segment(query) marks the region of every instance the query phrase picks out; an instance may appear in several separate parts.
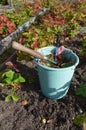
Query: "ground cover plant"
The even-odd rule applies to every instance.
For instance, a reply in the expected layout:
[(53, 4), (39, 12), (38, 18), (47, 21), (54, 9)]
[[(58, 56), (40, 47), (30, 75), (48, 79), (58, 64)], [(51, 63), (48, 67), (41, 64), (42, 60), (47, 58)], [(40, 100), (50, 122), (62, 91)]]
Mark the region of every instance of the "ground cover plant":
[[(86, 128), (86, 112), (82, 113), (84, 114), (78, 115), (76, 116), (74, 120), (74, 122), (78, 125), (82, 124), (83, 125), (83, 129), (85, 130)], [(76, 91), (76, 95), (83, 95), (81, 96), (86, 97), (86, 84), (81, 84), (77, 90)]]
[[(28, 3), (18, 6), (20, 7), (15, 7), (15, 10), (8, 12), (3, 11), (0, 15), (0, 24), (1, 22), (0, 27), (0, 40), (4, 38), (10, 34), (23, 24), (27, 21), (29, 20), (39, 12), (41, 11), (41, 7), (39, 6), (38, 2), (34, 2), (36, 3)], [(7, 20), (7, 24), (6, 22)]]
[(10, 17), (8, 17), (4, 14), (5, 15), (0, 15), (0, 40), (5, 37), (9, 35), (7, 34), (9, 34), (15, 31), (16, 27), (14, 23), (15, 22), (13, 22), (8, 18)]
[[(58, 34), (61, 35), (57, 42), (62, 42), (62, 44), (63, 44), (72, 39), (76, 36), (79, 35), (79, 30), (81, 26), (85, 26), (85, 20), (86, 16), (84, 11), (86, 6), (85, 2), (77, 3), (77, 9), (76, 6), (73, 4), (67, 5), (67, 3), (55, 3), (56, 1), (52, 2), (48, 3), (50, 2), (44, 4), (45, 6), (50, 8), (50, 12), (45, 15), (37, 20), (34, 24), (21, 35), (20, 38), (18, 42), (22, 43), (26, 46), (36, 50), (37, 49), (41, 47), (47, 46), (49, 45), (53, 45), (55, 41), (55, 37), (58, 37)], [(82, 43), (81, 48), (81, 52), (84, 56), (86, 52), (85, 49), (85, 44), (86, 46), (85, 40), (85, 36), (81, 34), (83, 36), (79, 38)], [(18, 58), (19, 57), (21, 60), (25, 54), (25, 56), (26, 58), (26, 54), (19, 52)], [(41, 4), (39, 5), (43, 6), (41, 2), (40, 2)], [(55, 7), (53, 6), (56, 5)]]
[(17, 69), (16, 68), (12, 63), (13, 62), (7, 62), (6, 65), (8, 66), (4, 71), (0, 73), (1, 78), (1, 82), (0, 85), (4, 87), (6, 87), (10, 86), (10, 94), (9, 94), (5, 97), (5, 101), (8, 102), (12, 101), (11, 100), (17, 101), (20, 99), (17, 95), (16, 97), (16, 93), (15, 95), (17, 89), (19, 85), (19, 83), (24, 83), (25, 81), (25, 80), (21, 75), (19, 72), (18, 74), (19, 70)]
[[(5, 80), (5, 81), (9, 82), (8, 87), (3, 87), (2, 83), (0, 86), (0, 105), (1, 103), (0, 110), (0, 128), (3, 130), (29, 130), (27, 129), (34, 130), (85, 130), (86, 128), (86, 56), (85, 49), (86, 43), (86, 39), (85, 34), (79, 32), (79, 27), (83, 26), (84, 27), (86, 23), (85, 24), (86, 16), (84, 10), (86, 5), (84, 0), (79, 2), (80, 3), (74, 4), (68, 3), (68, 5), (64, 5), (61, 3), (60, 5), (54, 6), (56, 4), (52, 2), (56, 0), (44, 2), (44, 0), (40, 1), (39, 1), (39, 5), (43, 7), (50, 7), (51, 9), (50, 13), (45, 15), (45, 16), (38, 18), (38, 22), (37, 20), (31, 27), (26, 30), (28, 31), (23, 32), (17, 40), (19, 43), (36, 50), (41, 47), (53, 45), (55, 44), (55, 39), (58, 38), (57, 41), (61, 43), (66, 47), (71, 49), (79, 56), (80, 62), (76, 70), (71, 83), (70, 88), (66, 96), (63, 98), (59, 100), (52, 100), (45, 97), (42, 93), (40, 87), (36, 66), (33, 61), (31, 56), (20, 52), (21, 51), (17, 52), (17, 56), (16, 59), (11, 62), (6, 63), (6, 69), (0, 72), (0, 83)], [(21, 84), (19, 80), (18, 81), (19, 84), (14, 84), (15, 79), (14, 77), (9, 79), (10, 75), (15, 75), (16, 73), (18, 77), (23, 77), (25, 82)], [(8, 66), (11, 67), (8, 72), (12, 74), (5, 73), (5, 71), (8, 67)], [(8, 80), (5, 79), (7, 78)]]

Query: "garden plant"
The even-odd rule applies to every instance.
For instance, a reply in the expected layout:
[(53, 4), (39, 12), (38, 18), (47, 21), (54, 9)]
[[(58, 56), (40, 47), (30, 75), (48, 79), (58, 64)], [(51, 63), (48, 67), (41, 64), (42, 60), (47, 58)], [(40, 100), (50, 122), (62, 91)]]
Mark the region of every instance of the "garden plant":
[[(42, 16), (37, 17), (36, 21), (18, 36), (15, 40), (26, 47), (32, 49), (36, 51), (43, 47), (55, 45), (55, 39), (59, 44), (59, 42), (66, 48), (68, 48), (78, 55), (80, 62), (75, 71), (69, 90), (67, 94), (64, 98), (58, 100), (54, 100), (46, 98), (42, 93), (40, 87), (36, 65), (33, 60), (32, 56), (23, 52), (19, 51), (16, 52), (15, 58), (8, 62), (5, 62), (5, 65), (1, 71), (0, 69), (0, 105), (1, 103), (0, 110), (0, 128), (3, 130), (29, 130), (27, 129), (34, 130), (74, 130), (86, 130), (86, 33), (85, 29), (86, 25), (86, 1), (84, 0), (71, 1), (49, 0), (35, 0), (34, 2), (17, 6), (14, 11), (10, 12), (3, 12), (0, 15), (0, 40), (1, 40), (9, 35), (19, 28), (22, 24), (30, 19), (34, 16), (44, 8), (49, 8), (49, 12)], [(1, 55), (0, 66), (3, 59)], [(15, 51), (10, 48), (9, 47), (9, 51)], [(5, 57), (5, 52), (2, 56)]]

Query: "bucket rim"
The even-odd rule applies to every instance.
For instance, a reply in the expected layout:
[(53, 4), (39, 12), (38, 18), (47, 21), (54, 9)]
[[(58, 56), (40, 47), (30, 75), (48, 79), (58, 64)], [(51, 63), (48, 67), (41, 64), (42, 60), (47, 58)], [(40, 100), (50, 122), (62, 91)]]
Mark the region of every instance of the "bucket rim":
[[(69, 69), (73, 69), (76, 68), (76, 67), (79, 63), (79, 57), (75, 54), (77, 53), (74, 53), (71, 49), (65, 48), (67, 50), (71, 52), (76, 58), (76, 62), (72, 65), (68, 67), (61, 68), (57, 68), (49, 67), (45, 65), (40, 64), (42, 63), (37, 63), (35, 60), (34, 58), (34, 60), (37, 65), (42, 67), (48, 70), (62, 70), (67, 69), (65, 70)], [(49, 46), (41, 48), (40, 47), (37, 51), (39, 52), (41, 50), (45, 50), (43, 49), (50, 48), (55, 49), (55, 46)]]

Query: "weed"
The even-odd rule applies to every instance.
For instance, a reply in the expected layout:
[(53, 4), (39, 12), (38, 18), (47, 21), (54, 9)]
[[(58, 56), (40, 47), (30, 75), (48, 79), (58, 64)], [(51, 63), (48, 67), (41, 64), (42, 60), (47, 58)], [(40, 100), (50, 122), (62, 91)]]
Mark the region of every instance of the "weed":
[[(84, 113), (76, 116), (74, 120), (74, 123), (78, 125), (83, 125), (83, 130), (86, 130), (86, 112), (84, 112)], [(84, 97), (86, 97), (86, 84), (81, 84), (77, 90), (76, 91), (76, 95), (80, 95)]]
[(10, 100), (17, 101), (21, 98), (15, 94), (15, 90), (16, 89), (12, 88), (10, 94), (9, 95), (5, 97), (5, 101), (8, 102), (12, 101)]
[(10, 86), (11, 86), (10, 94), (9, 95), (5, 97), (5, 101), (8, 102), (12, 101), (10, 100), (17, 101), (20, 99), (19, 96), (16, 95), (16, 91), (18, 87), (15, 87), (20, 83), (26, 82), (25, 81), (25, 80), (21, 75), (21, 74), (14, 71), (10, 69), (7, 69), (7, 70), (0, 73), (1, 83), (0, 84), (5, 87)]

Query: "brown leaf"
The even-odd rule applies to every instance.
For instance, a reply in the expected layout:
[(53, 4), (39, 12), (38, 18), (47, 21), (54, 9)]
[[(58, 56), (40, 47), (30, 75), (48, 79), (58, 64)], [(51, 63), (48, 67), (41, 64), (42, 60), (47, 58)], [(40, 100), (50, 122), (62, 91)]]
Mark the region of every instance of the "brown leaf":
[(29, 101), (25, 100), (23, 101), (22, 102), (23, 107), (24, 106), (28, 104), (28, 102)]
[(47, 123), (49, 123), (49, 124), (54, 122), (54, 120), (53, 119), (49, 119), (48, 121), (47, 119)]
[(46, 124), (46, 118), (43, 118), (42, 121), (43, 124)]
[(86, 130), (86, 121), (84, 121), (83, 124), (83, 130)]

